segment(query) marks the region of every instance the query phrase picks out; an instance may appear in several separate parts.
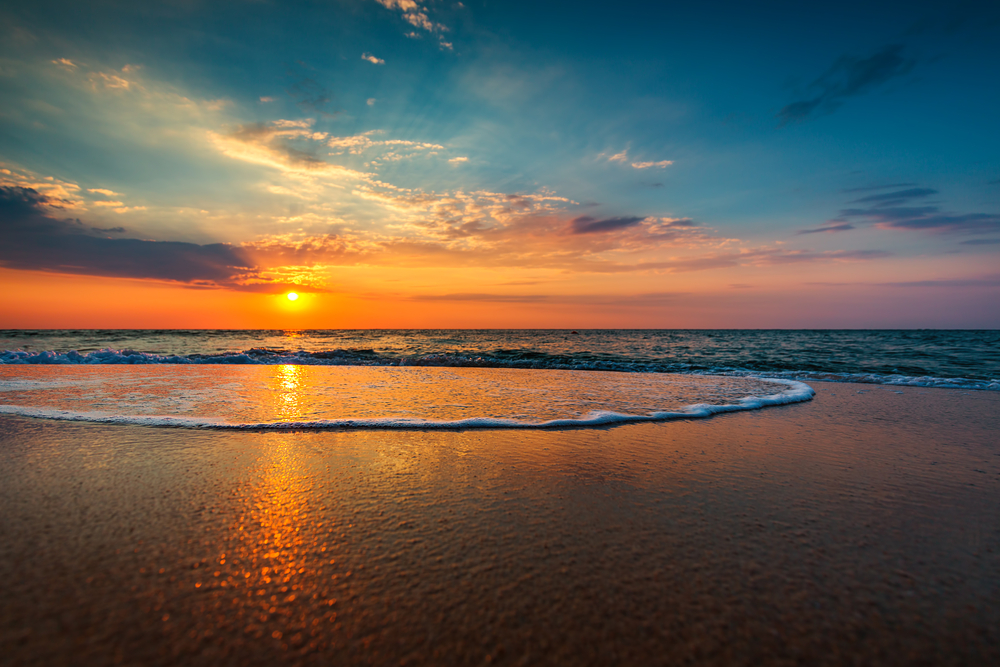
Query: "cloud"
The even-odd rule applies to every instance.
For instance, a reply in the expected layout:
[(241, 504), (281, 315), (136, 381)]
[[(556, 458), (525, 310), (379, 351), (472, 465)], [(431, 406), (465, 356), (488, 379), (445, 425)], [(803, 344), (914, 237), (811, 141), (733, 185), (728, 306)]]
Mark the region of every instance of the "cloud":
[(915, 183), (897, 183), (893, 184), (859, 187), (840, 190), (841, 192), (846, 193), (862, 192), (880, 190), (892, 188), (908, 187), (915, 186)]
[(259, 98), (259, 102), (264, 103), (271, 103), (277, 101), (278, 98), (269, 96), (263, 96)]
[[(5, 240), (0, 246), (0, 264), (9, 268), (74, 274), (172, 281), (192, 284), (240, 289), (258, 273), (241, 249), (227, 244), (196, 245), (192, 243), (108, 238), (91, 234), (92, 228), (78, 219), (58, 219), (50, 216), (48, 211), (54, 203), (34, 189), (0, 186), (0, 235)], [(111, 233), (121, 233), (122, 227), (96, 230)]]
[[(439, 46), (443, 49), (452, 50), (453, 45), (442, 38), (441, 33), (448, 32), (448, 28), (440, 23), (436, 23), (429, 18), (427, 10), (414, 0), (375, 0), (381, 5), (391, 10), (395, 9), (400, 11), (404, 20), (413, 26), (433, 34), (438, 34)], [(411, 32), (406, 35), (412, 38), (419, 37), (419, 33)]]
[(570, 295), (536, 294), (456, 293), (433, 295), (413, 295), (409, 300), (427, 302), (462, 302), (531, 304), (550, 305), (573, 305), (619, 307), (627, 308), (670, 305), (692, 295), (685, 292), (654, 292), (652, 293), (626, 294), (574, 294)]
[(636, 169), (659, 168), (664, 168), (673, 164), (673, 161), (665, 160), (664, 161), (652, 162), (653, 161), (645, 162), (635, 162), (631, 163), (631, 166)]
[[(673, 164), (674, 161), (666, 160), (660, 161), (634, 161), (630, 163), (632, 167), (639, 170), (653, 168), (664, 168)], [(597, 155), (597, 159), (604, 159), (610, 162), (626, 163), (629, 161), (628, 154), (629, 149), (627, 148), (620, 152), (610, 155), (606, 152)]]
[(930, 188), (911, 188), (911, 189), (866, 196), (852, 201), (852, 203), (869, 203), (878, 206), (890, 206), (905, 202), (910, 199), (921, 198), (933, 195), (938, 193), (938, 191)]
[(361, 59), (369, 62), (376, 65), (381, 65), (385, 64), (385, 60), (377, 57), (373, 55), (366, 52), (362, 54)]
[(368, 106), (372, 106), (377, 102), (376, 98), (368, 98), (366, 102)]
[(836, 224), (828, 225), (813, 229), (800, 230), (797, 234), (801, 235), (803, 234), (826, 233), (833, 233), (852, 230), (855, 229), (854, 225), (847, 223)]
[(954, 214), (942, 213), (937, 206), (921, 206), (917, 207), (876, 207), (864, 209), (845, 209), (840, 212), (839, 219), (859, 219), (872, 223), (877, 227), (883, 229), (921, 230), (939, 233), (977, 233), (1000, 232), (1000, 215), (985, 213)]
[(618, 217), (599, 220), (589, 216), (582, 216), (572, 220), (571, 227), (572, 233), (577, 234), (599, 233), (618, 230), (633, 226), (644, 220), (644, 218), (638, 217)]
[(971, 245), (975, 246), (984, 245), (995, 245), (1000, 244), (1000, 239), (971, 239), (964, 241), (960, 242), (961, 245)]
[(88, 192), (99, 194), (110, 197), (117, 196), (122, 196), (121, 194), (113, 191), (109, 189), (97, 188), (89, 189), (88, 188)]
[(313, 77), (290, 71), (288, 75), (295, 79), (286, 91), (299, 107), (308, 111), (317, 113), (325, 117), (333, 117), (339, 112), (330, 108), (334, 98), (332, 92), (317, 81)]
[(811, 286), (832, 287), (858, 286), (904, 288), (954, 288), (963, 289), (979, 287), (1000, 287), (1000, 274), (976, 278), (938, 279), (911, 281), (883, 282), (854, 282), (850, 283), (840, 282), (809, 282), (804, 284)]
[(866, 222), (880, 229), (921, 230), (936, 233), (983, 233), (1000, 232), (1000, 214), (986, 213), (974, 213), (958, 214), (942, 212), (939, 206), (922, 201), (933, 195), (939, 194), (937, 190), (925, 187), (914, 187), (908, 189), (870, 195), (852, 201), (852, 203), (869, 205), (864, 207), (842, 209), (838, 216), (816, 229), (799, 231), (800, 234), (840, 231), (856, 228), (856, 223)]
[(253, 123), (240, 126), (228, 135), (209, 133), (209, 137), (220, 151), (231, 157), (293, 173), (331, 176), (351, 180), (365, 180), (371, 175), (325, 161), (316, 155), (316, 144), (328, 141), (328, 134), (311, 130), (312, 120), (307, 119), (299, 121), (280, 120), (269, 123)]
[(452, 158), (448, 160), (449, 163), (456, 164), (468, 162), (469, 157), (460, 156), (458, 157)]
[(69, 70), (74, 70), (78, 69), (78, 65), (72, 61), (66, 58), (61, 58), (50, 61), (51, 63)]
[(353, 155), (366, 155), (367, 164), (376, 167), (385, 162), (396, 162), (421, 156), (432, 155), (439, 151), (446, 150), (444, 146), (432, 143), (398, 139), (383, 139), (377, 138), (383, 134), (383, 130), (373, 130), (357, 135), (337, 137), (332, 137), (327, 140), (327, 145), (334, 150), (330, 155), (341, 155), (347, 153)]
[(817, 113), (830, 113), (843, 104), (847, 98), (864, 94), (890, 80), (907, 74), (915, 65), (917, 61), (902, 56), (903, 45), (888, 45), (878, 52), (866, 58), (843, 55), (825, 72), (807, 87), (815, 93), (811, 96), (791, 103), (782, 108), (777, 115), (782, 126), (804, 120)]

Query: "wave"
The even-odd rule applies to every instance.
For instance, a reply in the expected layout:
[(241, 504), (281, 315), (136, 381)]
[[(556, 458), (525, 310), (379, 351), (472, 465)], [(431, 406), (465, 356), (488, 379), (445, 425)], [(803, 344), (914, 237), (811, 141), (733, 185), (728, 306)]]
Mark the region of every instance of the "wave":
[(978, 378), (922, 376), (865, 372), (826, 372), (819, 370), (759, 370), (725, 366), (700, 367), (685, 363), (659, 363), (608, 355), (599, 359), (521, 351), (515, 354), (469, 356), (439, 353), (400, 357), (384, 356), (370, 349), (337, 349), (314, 352), (253, 348), (243, 351), (212, 354), (162, 355), (125, 349), (121, 350), (108, 348), (87, 353), (43, 351), (33, 352), (18, 350), (0, 352), (0, 365), (288, 365), (367, 366), (458, 367), (575, 370), (734, 376), (764, 379), (769, 378), (971, 390), (1000, 391), (1000, 378)]
[(452, 420), (437, 420), (414, 418), (385, 418), (329, 419), (310, 421), (288, 421), (253, 423), (231, 423), (221, 418), (136, 415), (114, 415), (97, 412), (75, 411), (12, 405), (0, 405), (0, 414), (56, 420), (109, 424), (219, 430), (273, 431), (324, 430), (434, 430), (507, 429), (561, 429), (619, 425), (628, 423), (661, 422), (682, 419), (698, 419), (710, 417), (716, 414), (759, 409), (811, 400), (815, 394), (812, 388), (801, 382), (784, 379), (767, 379), (766, 381), (787, 387), (782, 391), (771, 395), (745, 397), (734, 403), (721, 405), (699, 404), (687, 406), (675, 411), (635, 415), (604, 411), (593, 411), (581, 418), (567, 418), (532, 422), (506, 418), (477, 417)]

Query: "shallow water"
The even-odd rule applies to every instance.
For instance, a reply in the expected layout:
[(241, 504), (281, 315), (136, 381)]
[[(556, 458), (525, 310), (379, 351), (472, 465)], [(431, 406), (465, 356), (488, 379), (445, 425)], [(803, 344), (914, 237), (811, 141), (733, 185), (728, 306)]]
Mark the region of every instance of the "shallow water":
[(250, 428), (401, 428), (509, 428), (601, 425), (633, 421), (702, 417), (717, 413), (809, 400), (813, 393), (809, 386), (789, 381), (772, 382), (751, 378), (645, 373), (589, 372), (545, 369), (423, 368), (277, 365), (220, 367), (211, 365), (179, 366), (0, 366), (0, 413), (55, 419), (167, 426)]

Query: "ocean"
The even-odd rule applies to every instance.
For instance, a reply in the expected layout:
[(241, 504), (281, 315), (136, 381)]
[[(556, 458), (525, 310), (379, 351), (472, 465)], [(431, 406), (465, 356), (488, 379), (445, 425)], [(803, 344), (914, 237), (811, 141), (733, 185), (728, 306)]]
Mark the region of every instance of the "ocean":
[(321, 330), (0, 330), (0, 413), (67, 420), (205, 428), (535, 428), (580, 427), (698, 417), (809, 400), (814, 394), (807, 381), (1000, 391), (1000, 331), (879, 330)]
[(12, 664), (164, 665), (461, 664), (1000, 664), (1000, 403), (997, 331), (568, 331), (4, 331), (0, 338), (0, 568), (0, 653)]

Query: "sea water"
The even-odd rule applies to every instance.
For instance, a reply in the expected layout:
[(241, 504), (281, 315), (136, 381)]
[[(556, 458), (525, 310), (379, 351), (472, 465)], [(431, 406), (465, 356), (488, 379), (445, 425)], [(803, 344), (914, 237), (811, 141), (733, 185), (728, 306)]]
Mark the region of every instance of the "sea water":
[(261, 331), (13, 330), (0, 332), (0, 414), (120, 423), (207, 428), (556, 428), (697, 417), (808, 400), (814, 394), (804, 381), (832, 381), (1000, 391), (1000, 331), (855, 331), (453, 330)]

